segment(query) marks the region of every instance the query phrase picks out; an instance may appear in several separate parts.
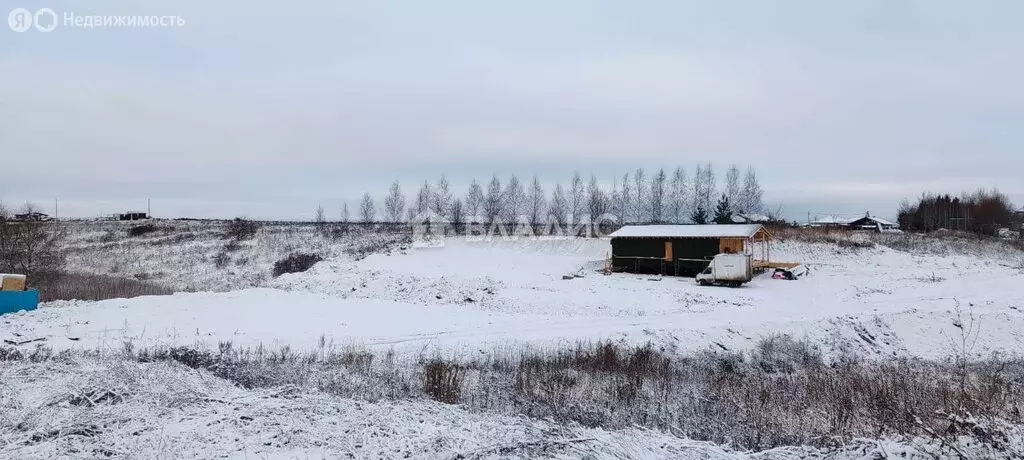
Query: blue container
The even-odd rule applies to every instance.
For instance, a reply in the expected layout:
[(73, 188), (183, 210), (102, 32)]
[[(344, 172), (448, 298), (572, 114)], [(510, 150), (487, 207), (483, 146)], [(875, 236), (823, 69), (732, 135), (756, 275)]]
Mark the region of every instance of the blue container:
[(39, 301), (39, 291), (34, 289), (23, 291), (0, 291), (0, 315), (17, 312), (23, 310), (27, 311), (37, 309)]

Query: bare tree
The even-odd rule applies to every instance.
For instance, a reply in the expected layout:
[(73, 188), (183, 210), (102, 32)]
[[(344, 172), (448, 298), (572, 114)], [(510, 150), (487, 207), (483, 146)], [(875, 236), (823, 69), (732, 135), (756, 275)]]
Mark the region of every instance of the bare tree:
[(363, 195), (360, 207), (360, 218), (363, 223), (372, 223), (376, 216), (375, 202), (368, 191)]
[(450, 207), (450, 221), (455, 230), (456, 234), (458, 234), (460, 227), (465, 223), (466, 217), (464, 213), (464, 208), (462, 199), (458, 198), (455, 198)]
[(524, 209), (524, 203), (526, 199), (523, 187), (516, 175), (513, 174), (506, 185), (503, 195), (503, 206), (504, 210), (503, 217), (504, 222), (515, 224)]
[(403, 217), (406, 203), (406, 199), (401, 190), (399, 182), (395, 181), (391, 186), (384, 203), (384, 211), (387, 221), (391, 223), (400, 223)]
[(742, 199), (742, 193), (740, 181), (740, 171), (737, 165), (733, 164), (729, 168), (726, 173), (724, 194), (730, 206), (729, 214), (742, 213), (746, 212), (745, 206), (741, 205)]
[[(7, 210), (0, 203), (0, 272), (24, 274), (37, 282), (45, 282), (60, 275), (63, 271), (65, 262), (64, 241), (66, 234), (66, 228), (55, 222), (18, 221), (12, 222)], [(34, 205), (26, 204), (23, 213), (38, 212)]]
[(624, 224), (633, 221), (632, 218), (633, 214), (631, 210), (633, 203), (633, 197), (629, 173), (625, 173), (622, 178), (622, 192), (620, 198), (620, 222)]
[(569, 195), (569, 200), (571, 223), (575, 224), (579, 221), (583, 211), (584, 189), (582, 178), (579, 171), (575, 171), (571, 179)]
[(483, 204), (485, 216), (488, 224), (492, 224), (496, 222), (502, 210), (502, 192), (501, 181), (495, 174), (489, 184), (488, 191)]
[(638, 168), (634, 175), (634, 184), (635, 202), (633, 207), (635, 220), (639, 223), (647, 222), (649, 209), (648, 204), (648, 197), (649, 193), (643, 168)]
[(431, 208), (433, 212), (439, 216), (447, 218), (450, 211), (452, 196), (449, 183), (445, 176), (442, 176), (433, 190), (433, 195), (431, 201)]
[(595, 175), (591, 175), (587, 192), (588, 192), (587, 205), (590, 221), (594, 222), (607, 212), (608, 208), (608, 200), (607, 195), (601, 187)]
[(704, 189), (706, 193), (702, 199), (705, 205), (705, 210), (712, 210), (717, 191), (716, 181), (716, 177), (712, 163), (709, 162), (705, 167), (703, 181), (705, 185)]
[(561, 184), (557, 184), (552, 194), (549, 213), (551, 217), (556, 221), (552, 223), (562, 227), (566, 222), (566, 216), (568, 212), (568, 201), (564, 190)]
[(326, 222), (325, 210), (322, 206), (318, 204), (317, 209), (316, 207), (314, 218), (314, 222), (318, 225), (316, 226), (322, 227)]
[(709, 163), (705, 166), (698, 163), (693, 182), (693, 192), (691, 208), (691, 219), (698, 214), (698, 210), (702, 211), (705, 216), (710, 214), (712, 207), (713, 196), (715, 192), (715, 178), (712, 165), (713, 164)]
[(740, 197), (742, 207), (741, 211), (745, 213), (758, 213), (762, 212), (764, 208), (763, 199), (763, 193), (756, 173), (752, 167), (748, 167), (746, 172)]
[(342, 207), (341, 214), (341, 222), (347, 225), (350, 221), (350, 214), (347, 202), (345, 202)]
[(618, 223), (622, 223), (621, 198), (617, 183), (617, 178), (613, 178), (612, 187), (610, 194), (608, 198), (609, 208), (607, 212), (616, 218)]
[(536, 174), (532, 180), (528, 194), (528, 200), (529, 222), (534, 229), (539, 225), (543, 224), (543, 219), (546, 208), (546, 201), (543, 189)]
[(657, 173), (652, 178), (650, 188), (651, 220), (654, 224), (664, 222), (663, 209), (664, 211), (666, 175), (664, 169), (659, 169)]
[(476, 222), (476, 220), (480, 215), (485, 199), (482, 188), (474, 177), (469, 187), (465, 202), (465, 213), (470, 221)]
[(668, 218), (675, 223), (682, 223), (685, 219), (685, 210), (687, 206), (689, 192), (685, 170), (681, 167), (677, 167), (673, 172), (669, 187), (668, 212)]
[(424, 215), (431, 209), (432, 193), (430, 185), (428, 181), (425, 181), (417, 194), (416, 211), (419, 215)]

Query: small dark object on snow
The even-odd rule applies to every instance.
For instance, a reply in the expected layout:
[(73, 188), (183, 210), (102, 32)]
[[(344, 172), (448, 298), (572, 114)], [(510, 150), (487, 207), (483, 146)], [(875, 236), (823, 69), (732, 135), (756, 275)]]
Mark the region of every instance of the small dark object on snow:
[(563, 275), (562, 278), (564, 280), (569, 280), (574, 279), (574, 276), (572, 275)]
[(36, 338), (23, 340), (4, 339), (4, 343), (11, 345), (15, 345), (16, 346), (28, 343), (40, 341), (45, 341), (46, 339), (45, 337)]

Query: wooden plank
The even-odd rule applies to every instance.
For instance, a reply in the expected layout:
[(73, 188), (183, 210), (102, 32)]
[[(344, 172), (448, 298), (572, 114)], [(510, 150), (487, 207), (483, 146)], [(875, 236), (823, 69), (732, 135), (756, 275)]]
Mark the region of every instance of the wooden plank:
[(0, 290), (7, 291), (25, 291), (26, 281), (24, 277), (16, 277), (9, 275), (2, 277), (2, 285), (0, 285)]
[(768, 261), (758, 260), (754, 262), (754, 266), (758, 268), (778, 268), (789, 269), (803, 264), (796, 262), (782, 262)]
[(664, 245), (665, 247), (665, 255), (664, 259), (667, 261), (671, 261), (673, 258), (673, 245), (671, 241), (665, 241)]

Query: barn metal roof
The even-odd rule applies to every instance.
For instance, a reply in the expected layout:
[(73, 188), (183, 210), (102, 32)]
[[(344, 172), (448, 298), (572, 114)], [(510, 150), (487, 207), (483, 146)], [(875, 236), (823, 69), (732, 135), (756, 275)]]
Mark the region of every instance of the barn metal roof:
[(634, 238), (655, 238), (659, 237), (668, 238), (747, 238), (752, 237), (764, 227), (759, 224), (708, 224), (706, 225), (646, 225), (626, 226), (612, 233), (610, 237), (615, 238), (619, 237)]

